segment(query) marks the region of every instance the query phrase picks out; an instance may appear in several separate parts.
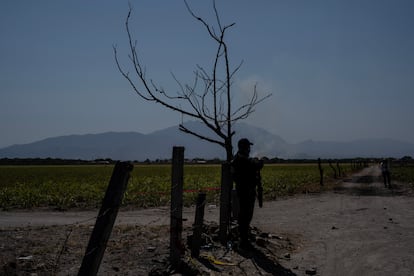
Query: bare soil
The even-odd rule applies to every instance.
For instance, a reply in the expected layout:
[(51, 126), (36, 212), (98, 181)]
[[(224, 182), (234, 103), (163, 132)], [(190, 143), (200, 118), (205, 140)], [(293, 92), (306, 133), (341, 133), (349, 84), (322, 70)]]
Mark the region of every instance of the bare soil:
[[(223, 246), (217, 241), (219, 213), (219, 207), (212, 205), (206, 206), (203, 245), (199, 259), (191, 258), (187, 241), (191, 235), (195, 208), (185, 208), (183, 215), (184, 219), (183, 241), (185, 245), (183, 274), (219, 275), (414, 275), (414, 206), (413, 185), (409, 183), (393, 183), (393, 189), (384, 188), (378, 167), (370, 167), (348, 178), (338, 181), (333, 191), (315, 194), (298, 195), (270, 202), (265, 202), (263, 208), (256, 208), (252, 226), (252, 238), (257, 241), (251, 251), (239, 250), (235, 241), (231, 248)], [(82, 261), (98, 210), (75, 212), (56, 212), (45, 210), (0, 212), (0, 275), (76, 275)], [(169, 210), (165, 207), (142, 210), (121, 210), (107, 247), (98, 275), (159, 275), (180, 274), (169, 267)]]

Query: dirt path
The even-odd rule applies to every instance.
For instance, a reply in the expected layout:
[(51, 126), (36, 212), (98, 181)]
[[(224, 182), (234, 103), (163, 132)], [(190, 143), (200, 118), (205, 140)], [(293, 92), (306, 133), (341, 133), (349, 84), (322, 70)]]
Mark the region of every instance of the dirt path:
[(378, 167), (370, 167), (342, 183), (336, 191), (319, 195), (303, 196), (283, 201), (269, 202), (266, 207), (269, 210), (257, 210), (254, 224), (265, 231), (297, 233), (304, 239), (303, 247), (293, 254), (291, 261), (282, 263), (289, 267), (297, 267), (296, 273), (301, 276), (306, 268), (315, 267), (319, 275), (414, 275), (414, 197), (403, 195), (407, 192), (401, 187), (397, 187), (393, 190), (386, 189), (381, 182), (380, 173)]
[[(273, 238), (263, 252), (259, 252), (262, 259), (231, 252), (225, 256), (220, 252), (221, 256), (228, 262), (237, 263), (237, 266), (209, 265), (203, 270), (207, 275), (215, 272), (227, 275), (260, 273), (265, 275), (278, 273), (284, 275), (414, 275), (414, 198), (411, 191), (401, 184), (395, 184), (395, 188), (391, 190), (383, 188), (378, 167), (370, 167), (339, 184), (334, 191), (321, 194), (302, 195), (265, 203), (262, 209), (257, 208), (252, 225), (257, 227), (261, 232), (272, 233)], [(3, 266), (3, 274), (15, 264), (28, 274), (47, 271), (46, 276), (53, 271), (60, 275), (75, 275), (84, 251), (91, 228), (95, 221), (96, 212), (37, 212), (0, 212), (0, 260)], [(169, 214), (168, 208), (151, 209), (120, 212), (113, 235), (113, 242), (109, 245), (99, 275), (147, 275), (151, 263), (160, 261), (167, 255)], [(207, 222), (217, 222), (219, 210), (218, 206), (206, 206), (205, 218)], [(186, 208), (183, 215), (185, 227), (191, 230), (191, 224), (194, 219), (194, 208)], [(26, 257), (33, 261), (27, 270), (23, 269), (27, 265)], [(208, 254), (218, 256), (219, 251), (209, 250)], [(46, 250), (47, 244), (56, 244)]]

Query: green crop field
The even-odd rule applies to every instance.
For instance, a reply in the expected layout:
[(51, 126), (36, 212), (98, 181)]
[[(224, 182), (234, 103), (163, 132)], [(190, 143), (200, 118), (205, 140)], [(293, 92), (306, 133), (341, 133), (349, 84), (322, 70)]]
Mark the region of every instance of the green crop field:
[(391, 170), (392, 176), (392, 177), (391, 181), (395, 180), (399, 181), (412, 185), (414, 185), (414, 165), (412, 164), (408, 165), (402, 166), (392, 166)]
[[(63, 166), (0, 166), (0, 210), (44, 207), (60, 209), (77, 208), (94, 208), (99, 207), (112, 173), (113, 165), (78, 165), (74, 166), (67, 165)], [(167, 205), (170, 201), (171, 165), (135, 165), (128, 183), (128, 187), (122, 205), (132, 207), (146, 207)], [(268, 200), (283, 196), (297, 193), (317, 191), (321, 189), (319, 183), (320, 177), (317, 164), (285, 164), (281, 165), (265, 165), (262, 171), (262, 181), (264, 189), (264, 198)], [(208, 202), (215, 203), (219, 202), (221, 171), (221, 165), (184, 165), (184, 205), (194, 204), (198, 191), (206, 191)], [(328, 184), (334, 173), (328, 165), (324, 163), (324, 181)], [(350, 165), (341, 164), (342, 171), (348, 173), (351, 169)]]

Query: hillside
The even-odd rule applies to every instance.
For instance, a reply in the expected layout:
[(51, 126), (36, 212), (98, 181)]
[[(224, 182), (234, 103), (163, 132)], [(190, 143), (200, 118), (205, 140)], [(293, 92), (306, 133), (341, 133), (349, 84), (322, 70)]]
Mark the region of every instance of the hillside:
[[(59, 158), (91, 160), (101, 158), (110, 158), (116, 160), (137, 160), (142, 161), (148, 159), (153, 160), (171, 158), (172, 146), (185, 146), (185, 158), (225, 159), (225, 150), (218, 145), (207, 142), (179, 131), (178, 126), (174, 126), (147, 134), (143, 134), (136, 132), (110, 132), (98, 134), (72, 135), (49, 138), (31, 143), (11, 146), (0, 149), (0, 158)], [(407, 155), (414, 156), (414, 144), (384, 139), (354, 141), (350, 142), (308, 141), (296, 144), (290, 144), (280, 137), (260, 128), (241, 123), (234, 127), (236, 133), (234, 143), (242, 137), (246, 137), (253, 141), (252, 156), (287, 158), (344, 158), (367, 157), (393, 157), (400, 158)], [(201, 123), (192, 122), (186, 122), (186, 126), (211, 137), (215, 136)]]

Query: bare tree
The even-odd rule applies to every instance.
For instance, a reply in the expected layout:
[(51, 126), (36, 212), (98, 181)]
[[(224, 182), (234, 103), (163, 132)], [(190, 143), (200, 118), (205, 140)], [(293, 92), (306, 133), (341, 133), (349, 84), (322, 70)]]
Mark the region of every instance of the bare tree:
[(121, 66), (116, 47), (114, 47), (114, 56), (119, 70), (130, 84), (137, 95), (146, 101), (158, 103), (166, 108), (182, 114), (202, 123), (214, 132), (214, 137), (207, 136), (192, 130), (180, 123), (179, 130), (209, 142), (215, 143), (223, 147), (226, 152), (226, 161), (231, 161), (233, 157), (232, 137), (235, 133), (232, 128), (235, 122), (245, 119), (254, 112), (255, 106), (271, 95), (269, 94), (260, 98), (257, 91), (257, 85), (254, 85), (251, 97), (247, 102), (236, 107), (232, 107), (232, 87), (234, 74), (240, 69), (242, 62), (233, 68), (230, 66), (229, 55), (229, 47), (225, 36), (227, 31), (236, 24), (222, 25), (220, 17), (214, 0), (213, 5), (215, 20), (215, 25), (211, 24), (196, 15), (185, 0), (185, 5), (191, 16), (203, 26), (209, 36), (216, 44), (215, 54), (212, 67), (209, 71), (204, 66), (197, 65), (194, 74), (194, 81), (192, 85), (182, 83), (172, 74), (179, 88), (178, 92), (170, 93), (146, 76), (144, 67), (140, 59), (137, 48), (137, 43), (134, 39), (129, 25), (132, 10), (131, 5), (125, 22), (129, 43), (129, 57), (133, 70), (132, 74)]

